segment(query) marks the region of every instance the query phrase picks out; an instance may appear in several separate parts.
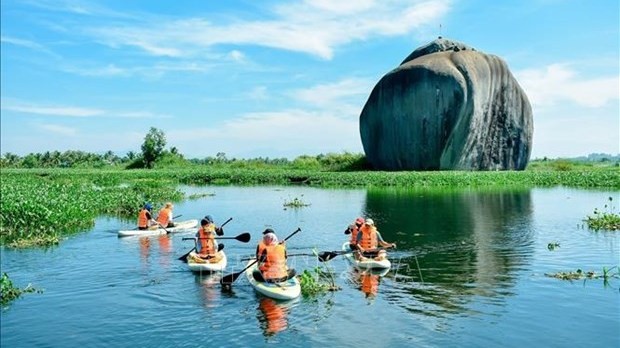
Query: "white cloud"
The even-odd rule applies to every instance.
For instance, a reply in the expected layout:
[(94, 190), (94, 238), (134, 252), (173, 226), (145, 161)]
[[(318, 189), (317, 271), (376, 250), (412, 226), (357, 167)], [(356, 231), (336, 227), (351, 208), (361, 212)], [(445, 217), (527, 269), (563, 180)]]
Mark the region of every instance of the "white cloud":
[(51, 51), (44, 46), (36, 42), (12, 37), (4, 36), (0, 36), (0, 42), (17, 46), (23, 47), (41, 52), (45, 53), (51, 56), (58, 58), (59, 56), (55, 53)]
[(44, 106), (28, 104), (15, 104), (8, 102), (3, 102), (1, 108), (3, 110), (29, 114), (74, 117), (88, 117), (103, 115), (103, 110), (98, 109), (69, 106)]
[(64, 117), (75, 117), (79, 118), (94, 117), (119, 118), (170, 118), (170, 115), (153, 113), (148, 111), (118, 111), (93, 108), (70, 106), (46, 105), (41, 105), (22, 102), (7, 98), (2, 100), (1, 105), (1, 110), (27, 114)]
[(332, 83), (323, 84), (304, 89), (295, 90), (290, 94), (296, 99), (317, 107), (326, 109), (335, 108), (340, 108), (346, 105), (347, 101), (354, 101), (356, 106), (363, 102), (368, 96), (375, 82), (369, 79), (353, 78), (345, 78), (345, 79)]
[(258, 86), (254, 88), (248, 93), (248, 98), (255, 100), (264, 100), (268, 99), (267, 87), (265, 86)]
[(56, 133), (57, 134), (67, 136), (73, 136), (77, 134), (77, 129), (70, 127), (52, 124), (36, 124), (35, 126), (40, 129), (46, 132)]
[[(254, 157), (263, 156), (293, 158), (303, 154), (313, 155), (321, 153), (344, 151), (355, 152), (361, 152), (361, 144), (359, 140), (359, 129), (356, 121), (343, 119), (327, 113), (311, 112), (300, 110), (285, 110), (277, 112), (254, 113), (204, 129), (178, 130), (171, 130), (166, 134), (170, 144), (176, 146), (188, 157), (198, 157), (213, 156), (218, 152), (224, 152), (230, 157)], [(210, 139), (208, 149), (202, 148), (197, 148), (195, 144), (203, 139)]]
[(245, 21), (240, 20), (222, 25), (215, 24), (206, 19), (198, 18), (168, 21), (158, 18), (157, 22), (139, 26), (125, 25), (92, 28), (88, 32), (98, 37), (99, 41), (113, 47), (132, 46), (137, 47), (152, 55), (173, 57), (190, 56), (200, 54), (212, 46), (221, 44), (244, 45), (255, 45), (304, 53), (314, 55), (324, 59), (332, 59), (336, 47), (372, 37), (404, 35), (427, 25), (435, 25), (438, 20), (449, 11), (451, 0), (428, 0), (423, 1), (365, 1), (355, 5), (331, 3), (327, 1), (310, 1), (281, 5), (273, 10), (272, 19)]
[(570, 64), (558, 64), (560, 63), (547, 66), (543, 68), (525, 70), (515, 73), (516, 78), (525, 91), (534, 109), (554, 106), (568, 101), (583, 106), (592, 108), (604, 106), (608, 103), (620, 99), (620, 81), (618, 76), (608, 76), (588, 79), (581, 76), (578, 71), (574, 70)]

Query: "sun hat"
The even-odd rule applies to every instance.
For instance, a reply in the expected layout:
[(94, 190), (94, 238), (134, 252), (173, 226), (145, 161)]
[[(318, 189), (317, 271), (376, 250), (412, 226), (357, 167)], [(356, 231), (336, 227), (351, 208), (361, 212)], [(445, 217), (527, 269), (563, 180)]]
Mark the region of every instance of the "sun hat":
[(370, 219), (366, 219), (365, 222), (365, 224), (370, 225), (374, 225), (374, 221), (373, 220), (369, 218)]
[(275, 234), (275, 231), (273, 229), (269, 228), (268, 228), (263, 231), (263, 235), (265, 235), (269, 233), (271, 233)]

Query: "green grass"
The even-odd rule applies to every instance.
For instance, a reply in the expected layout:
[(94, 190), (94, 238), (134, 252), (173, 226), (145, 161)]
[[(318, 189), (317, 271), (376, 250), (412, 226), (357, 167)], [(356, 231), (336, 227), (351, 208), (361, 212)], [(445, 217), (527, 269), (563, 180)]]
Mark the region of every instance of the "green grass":
[[(232, 165), (211, 166), (199, 165), (148, 170), (98, 169), (1, 169), (0, 178), (0, 244), (12, 247), (45, 246), (58, 244), (66, 235), (91, 228), (97, 215), (111, 215), (133, 220), (144, 201), (150, 201), (157, 207), (166, 201), (181, 201), (184, 194), (176, 189), (180, 184), (191, 185), (305, 185), (327, 187), (405, 187), (413, 189), (486, 189), (514, 187), (520, 188), (564, 186), (584, 188), (620, 189), (620, 172), (618, 167), (610, 166), (591, 168), (577, 167), (570, 170), (556, 170), (541, 168), (523, 171), (492, 171), (482, 172), (460, 171), (418, 172), (349, 171), (331, 171), (311, 169), (285, 169), (276, 165), (262, 167), (258, 169), (237, 168)], [(610, 216), (602, 215), (607, 222)], [(306, 204), (300, 200), (292, 203)]]

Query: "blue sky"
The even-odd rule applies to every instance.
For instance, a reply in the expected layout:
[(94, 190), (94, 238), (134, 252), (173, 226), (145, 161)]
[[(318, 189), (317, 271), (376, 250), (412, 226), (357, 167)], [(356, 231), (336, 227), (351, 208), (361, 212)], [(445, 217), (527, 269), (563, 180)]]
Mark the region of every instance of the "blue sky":
[(228, 158), (289, 157), (335, 152), (363, 153), (358, 122), (360, 113), (375, 83), (417, 48), (441, 36), (468, 44), (480, 51), (503, 58), (531, 101), (534, 117), (534, 134), (532, 158), (578, 156), (594, 152), (619, 153), (620, 57), (619, 1), (615, 0), (512, 0), (500, 1), (477, 0), (235, 1), (159, 1), (145, 0), (85, 1), (1, 0), (1, 106), (0, 151), (24, 155), (31, 152), (78, 150), (100, 153), (111, 150), (122, 156), (129, 151), (138, 152), (150, 126), (164, 130), (168, 143), (190, 158), (202, 158), (224, 152)]

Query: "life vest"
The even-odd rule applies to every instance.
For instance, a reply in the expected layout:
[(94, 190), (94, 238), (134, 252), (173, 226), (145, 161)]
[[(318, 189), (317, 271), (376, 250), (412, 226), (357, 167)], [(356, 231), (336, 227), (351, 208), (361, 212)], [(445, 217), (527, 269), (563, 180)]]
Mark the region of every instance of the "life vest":
[(138, 227), (140, 228), (144, 228), (148, 227), (148, 221), (149, 219), (147, 215), (150, 212), (146, 209), (142, 209), (139, 213), (137, 224)]
[(364, 250), (373, 249), (377, 248), (378, 245), (377, 232), (376, 228), (373, 226), (363, 225), (360, 231), (361, 235), (361, 240), (359, 244)]
[(266, 247), (265, 243), (261, 240), (257, 246), (256, 253), (256, 257), (258, 260), (265, 249)]
[(359, 228), (354, 224), (350, 226), (351, 235), (350, 240), (350, 244), (357, 244), (357, 237), (359, 232)]
[(265, 246), (266, 254), (266, 260), (261, 264), (259, 268), (262, 273), (264, 279), (277, 279), (287, 277), (288, 273), (287, 271), (285, 246), (281, 244)]
[(157, 218), (157, 222), (163, 226), (166, 227), (168, 224), (170, 220), (171, 214), (171, 209), (165, 208), (164, 208), (160, 210), (160, 211)]
[(201, 256), (215, 255), (217, 251), (213, 234), (209, 233), (204, 228), (200, 228), (197, 234), (198, 235), (197, 250)]

